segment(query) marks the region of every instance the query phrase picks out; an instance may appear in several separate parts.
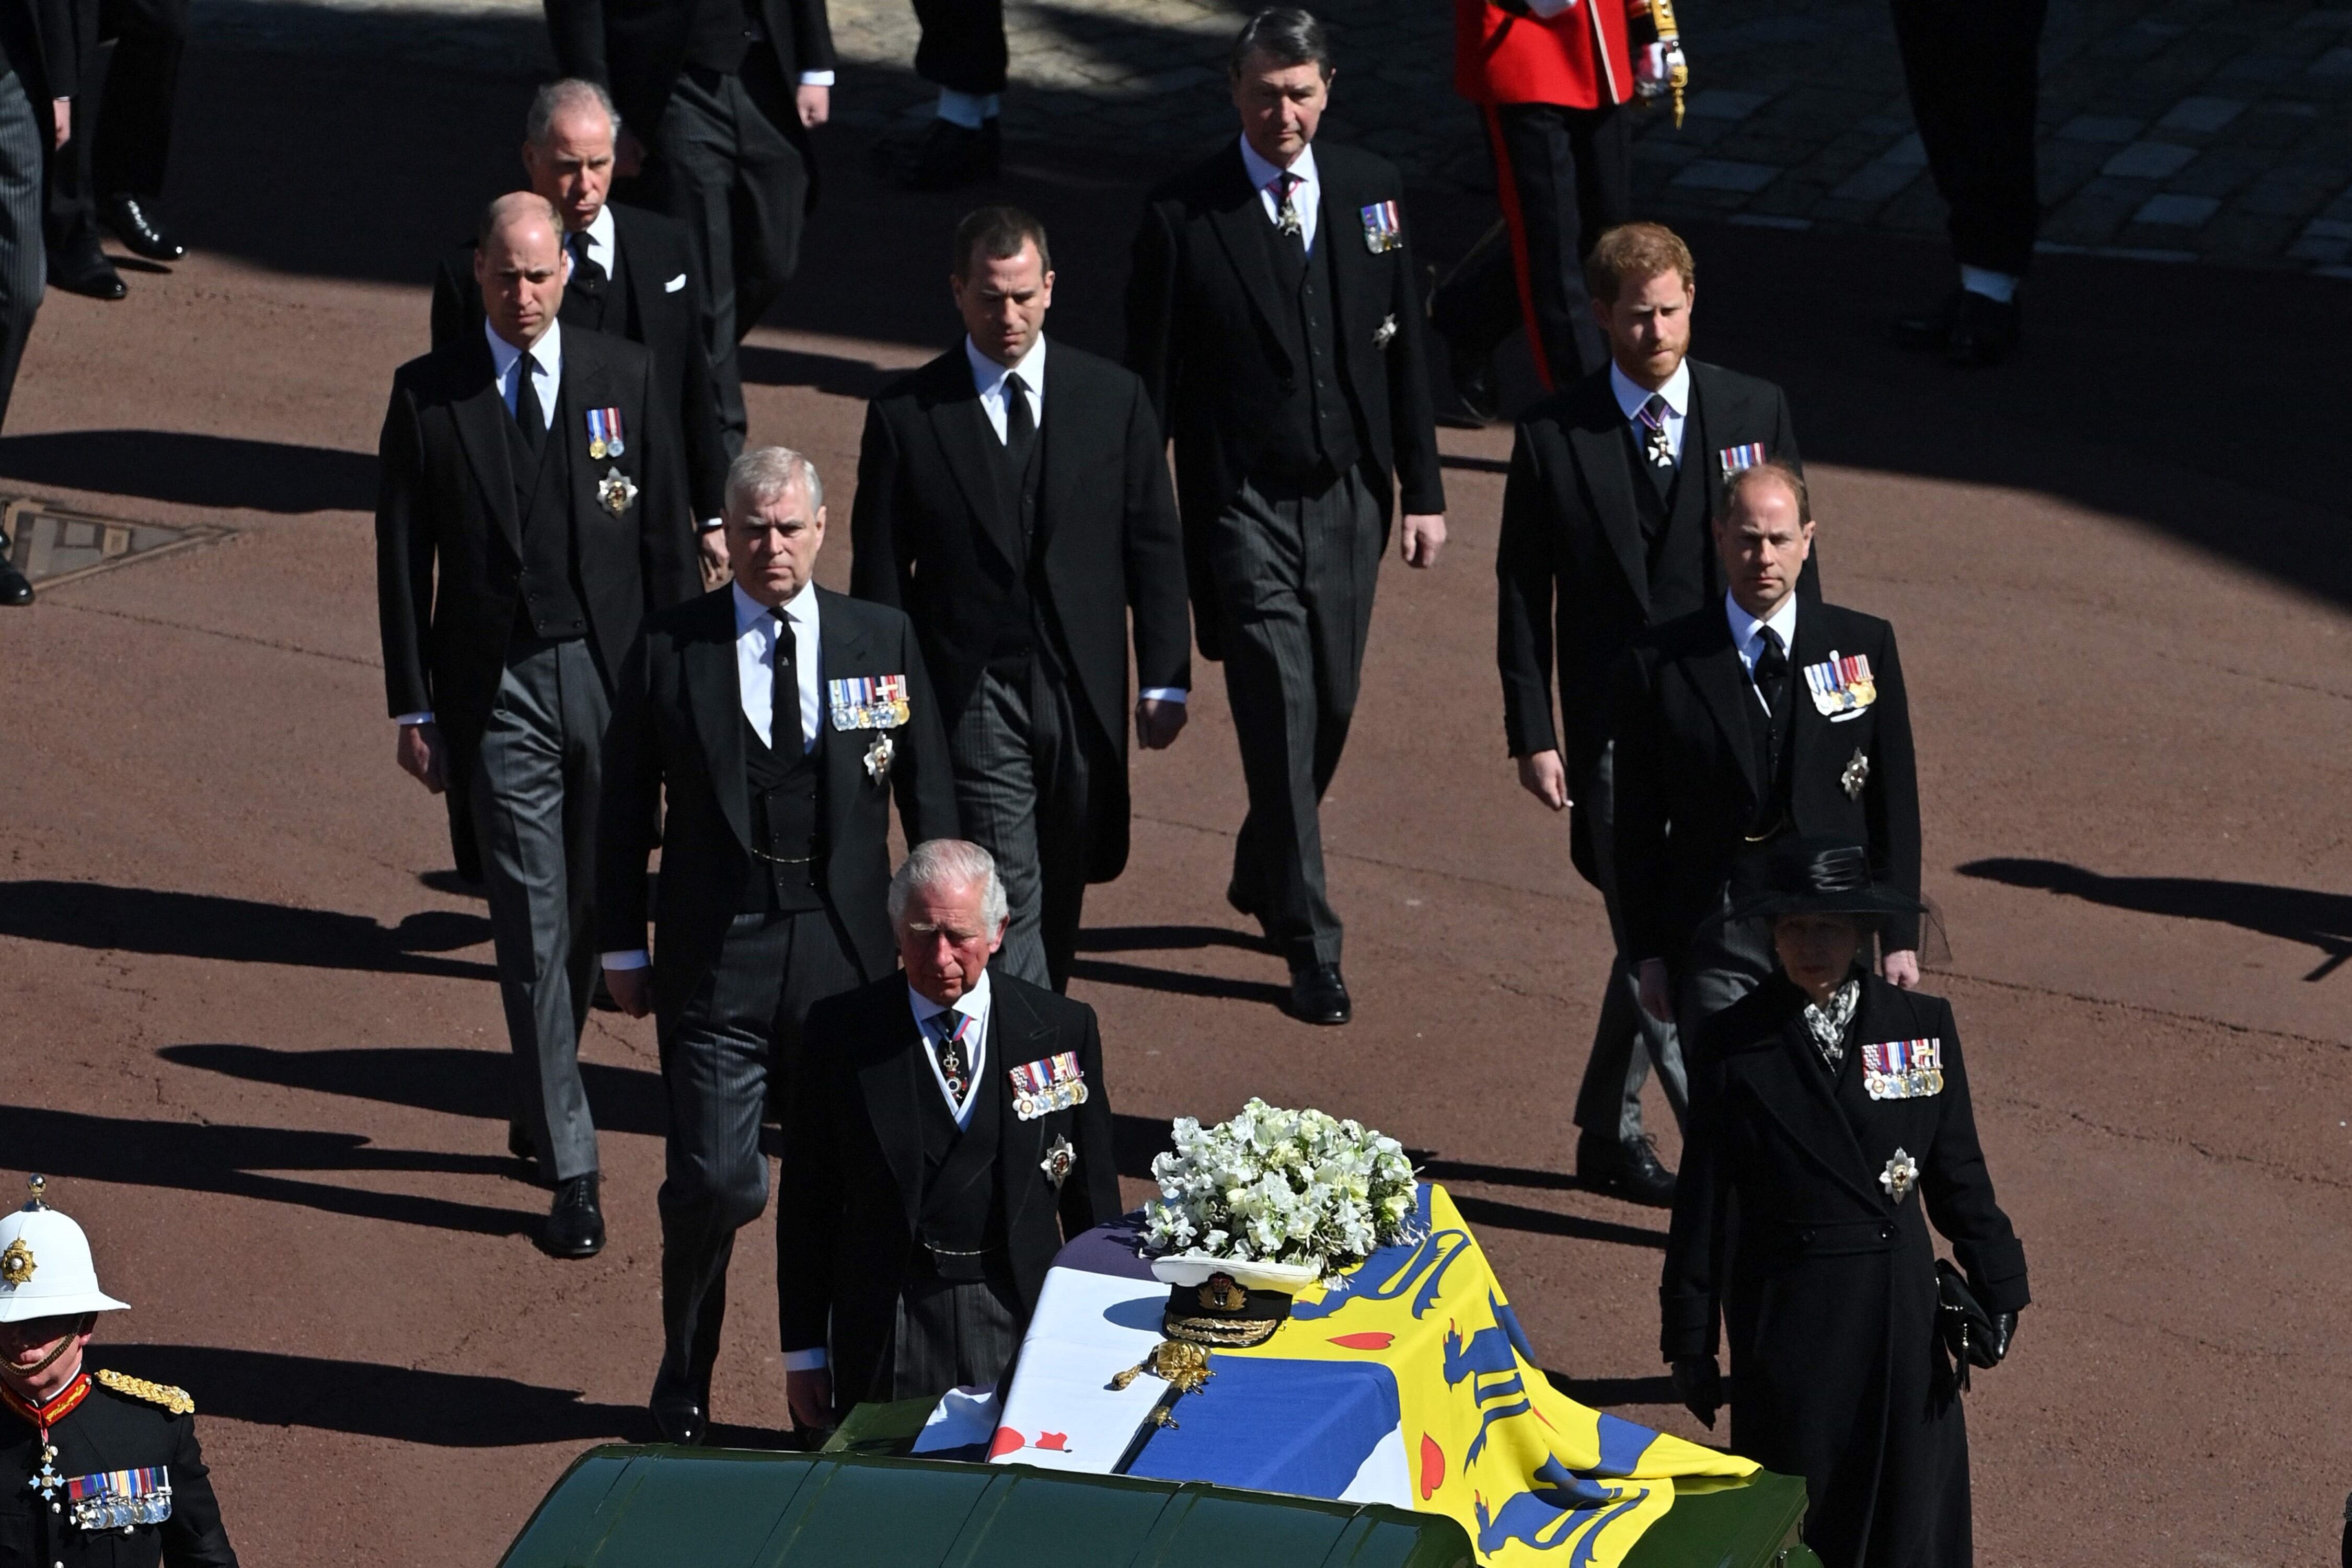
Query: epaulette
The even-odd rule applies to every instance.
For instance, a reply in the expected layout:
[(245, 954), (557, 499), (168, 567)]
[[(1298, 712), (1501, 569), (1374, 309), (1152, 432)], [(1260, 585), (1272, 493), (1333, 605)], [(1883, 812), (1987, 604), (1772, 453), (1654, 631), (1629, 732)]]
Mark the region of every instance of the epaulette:
[(110, 1370), (100, 1370), (96, 1375), (98, 1382), (111, 1391), (160, 1406), (173, 1415), (193, 1415), (195, 1408), (192, 1396), (181, 1388), (152, 1382)]

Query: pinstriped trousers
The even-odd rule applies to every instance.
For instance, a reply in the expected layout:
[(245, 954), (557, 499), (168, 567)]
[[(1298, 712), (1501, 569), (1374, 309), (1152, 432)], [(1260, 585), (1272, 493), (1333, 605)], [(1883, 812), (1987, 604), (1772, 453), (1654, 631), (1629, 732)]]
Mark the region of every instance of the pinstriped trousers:
[(1011, 920), (995, 967), (1015, 978), (1058, 990), (1066, 987), (1081, 918), (1086, 882), (1087, 762), (1067, 685), (1047, 675), (1041, 648), (1024, 679), (984, 671), (949, 739), (961, 820), (967, 835), (993, 856), (1007, 896)]
[(18, 368), (46, 287), (43, 191), (47, 113), (31, 101), (24, 78), (12, 70), (0, 77), (0, 424), (4, 424)]
[(1319, 827), (1319, 803), (1337, 768), (1355, 708), (1381, 552), (1381, 505), (1357, 470), (1352, 470), (1320, 493), (1298, 494), (1245, 482), (1215, 521), (1209, 556), (1227, 630), (1224, 673), (1250, 805), (1234, 852), (1233, 892), (1237, 902), (1252, 910), (1294, 969), (1339, 961), (1343, 929), (1328, 900)]

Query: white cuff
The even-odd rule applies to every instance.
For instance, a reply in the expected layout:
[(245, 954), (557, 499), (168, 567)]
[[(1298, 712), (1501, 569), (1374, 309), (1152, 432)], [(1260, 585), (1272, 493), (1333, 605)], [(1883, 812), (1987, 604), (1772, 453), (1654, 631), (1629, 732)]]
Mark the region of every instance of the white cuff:
[(702, 521), (699, 525), (700, 531), (707, 533), (722, 529), (725, 521), (723, 516), (716, 516)]
[(405, 727), (436, 722), (435, 716), (432, 710), (423, 710), (399, 715), (395, 719), (396, 724)]
[(832, 87), (835, 80), (835, 72), (830, 69), (803, 71), (799, 74), (798, 82), (803, 86)]
[(827, 1352), (823, 1347), (810, 1349), (783, 1351), (782, 1357), (784, 1370), (788, 1372), (824, 1370), (827, 1365)]
[(628, 971), (650, 967), (650, 955), (646, 949), (635, 950), (611, 952), (601, 954), (601, 965), (604, 969), (614, 971)]
[(1185, 704), (1188, 694), (1186, 689), (1146, 689), (1139, 691), (1139, 701), (1147, 700), (1173, 702), (1179, 704)]

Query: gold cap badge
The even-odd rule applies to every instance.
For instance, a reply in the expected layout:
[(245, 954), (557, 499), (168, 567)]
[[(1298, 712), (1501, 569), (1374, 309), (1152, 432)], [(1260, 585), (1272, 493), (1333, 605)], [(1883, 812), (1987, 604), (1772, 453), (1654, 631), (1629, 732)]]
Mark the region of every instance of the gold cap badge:
[(0, 1284), (13, 1289), (22, 1287), (32, 1279), (37, 1270), (34, 1253), (19, 1237), (4, 1250), (0, 1250)]

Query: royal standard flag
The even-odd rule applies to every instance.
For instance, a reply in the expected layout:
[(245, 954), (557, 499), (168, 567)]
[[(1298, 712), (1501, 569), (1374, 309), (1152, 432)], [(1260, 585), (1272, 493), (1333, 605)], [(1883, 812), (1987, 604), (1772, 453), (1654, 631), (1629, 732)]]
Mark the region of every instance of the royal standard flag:
[[(1263, 1346), (1213, 1351), (1207, 1384), (1173, 1405), (1174, 1425), (1150, 1430), (1124, 1473), (1412, 1508), (1454, 1517), (1492, 1568), (1611, 1568), (1673, 1503), (1675, 1478), (1749, 1476), (1756, 1465), (1576, 1404), (1546, 1379), (1483, 1252), (1442, 1187), (1420, 1187), (1415, 1240), (1380, 1249), (1357, 1267), (1298, 1295), (1288, 1321)], [(1110, 1226), (1071, 1242), (1051, 1269), (987, 1455), (994, 1460), (1107, 1474), (1128, 1455), (1168, 1385), (1149, 1375), (1112, 1388), (1114, 1374), (1140, 1363), (1157, 1342), (1167, 1289), (1136, 1256), (1133, 1228)], [(917, 1451), (949, 1446), (943, 1433)]]

